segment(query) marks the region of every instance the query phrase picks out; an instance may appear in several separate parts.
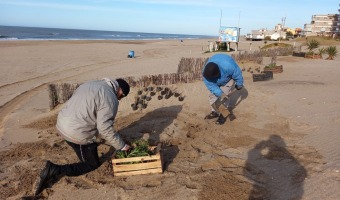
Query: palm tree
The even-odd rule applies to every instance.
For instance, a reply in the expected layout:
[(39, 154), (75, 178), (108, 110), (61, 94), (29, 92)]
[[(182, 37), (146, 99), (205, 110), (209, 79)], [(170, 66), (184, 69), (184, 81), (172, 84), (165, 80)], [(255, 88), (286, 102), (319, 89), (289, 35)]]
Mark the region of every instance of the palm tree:
[(337, 55), (338, 52), (336, 46), (329, 46), (329, 47), (325, 49), (326, 53), (328, 54), (328, 58), (325, 59), (329, 60), (334, 60), (334, 59)]

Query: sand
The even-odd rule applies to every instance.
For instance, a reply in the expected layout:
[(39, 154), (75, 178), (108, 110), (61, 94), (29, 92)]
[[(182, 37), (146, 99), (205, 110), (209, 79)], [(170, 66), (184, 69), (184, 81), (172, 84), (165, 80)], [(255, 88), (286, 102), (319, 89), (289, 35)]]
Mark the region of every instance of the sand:
[[(158, 199), (259, 199), (338, 199), (340, 195), (340, 101), (339, 87), (340, 83), (340, 55), (333, 60), (317, 59), (312, 60), (298, 57), (278, 57), (278, 64), (283, 65), (284, 73), (274, 74), (274, 80), (262, 82), (253, 82), (251, 73), (244, 71), (245, 88), (233, 95), (232, 102), (235, 107), (232, 114), (226, 109), (221, 110), (228, 118), (224, 126), (217, 125), (211, 120), (204, 120), (204, 116), (211, 111), (208, 105), (208, 92), (201, 80), (193, 83), (170, 85), (170, 89), (175, 89), (186, 96), (182, 102), (174, 98), (160, 100), (152, 99), (145, 110), (133, 111), (130, 106), (138, 88), (133, 88), (130, 95), (121, 102), (115, 124), (115, 129), (127, 140), (146, 138), (155, 143), (163, 142), (164, 173), (121, 177), (113, 176), (109, 160), (113, 150), (106, 144), (100, 145), (99, 151), (103, 163), (100, 168), (88, 174), (77, 177), (64, 177), (48, 187), (39, 197), (43, 199)], [(179, 60), (183, 57), (211, 57), (212, 53), (204, 54), (209, 40), (162, 41), (0, 41), (0, 135), (0, 199), (10, 199), (31, 198), (32, 185), (39, 171), (38, 166), (45, 158), (60, 164), (77, 162), (76, 155), (64, 141), (58, 136), (54, 128), (56, 116), (62, 105), (51, 111), (49, 107), (47, 83), (81, 83), (87, 80), (98, 79), (105, 77), (118, 77), (176, 73)], [(241, 63), (241, 67), (262, 67), (270, 61), (266, 57), (263, 65)], [(249, 50), (249, 43), (241, 41), (239, 51)], [(127, 58), (128, 50), (134, 50), (136, 58), (131, 59)], [(253, 42), (252, 47), (262, 46), (264, 42)]]

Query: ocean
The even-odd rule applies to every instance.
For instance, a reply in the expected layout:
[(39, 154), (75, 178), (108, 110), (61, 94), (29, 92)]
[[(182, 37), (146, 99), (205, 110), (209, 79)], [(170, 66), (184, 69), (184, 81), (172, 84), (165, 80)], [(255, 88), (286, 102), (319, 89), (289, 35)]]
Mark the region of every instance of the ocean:
[(85, 30), (73, 29), (46, 28), (30, 27), (7, 26), (0, 26), (0, 40), (157, 40), (180, 39), (178, 40), (187, 39), (198, 39), (211, 38), (215, 36), (194, 35), (176, 34), (151, 33), (133, 32), (109, 31)]

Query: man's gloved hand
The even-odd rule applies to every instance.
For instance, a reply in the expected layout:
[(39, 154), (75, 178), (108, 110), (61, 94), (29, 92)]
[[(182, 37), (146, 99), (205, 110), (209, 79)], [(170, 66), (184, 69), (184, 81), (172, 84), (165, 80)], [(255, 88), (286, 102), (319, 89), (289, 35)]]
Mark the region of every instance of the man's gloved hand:
[(237, 85), (235, 85), (235, 87), (237, 90), (241, 90), (243, 88), (242, 84), (241, 86)]
[(229, 99), (229, 98), (225, 93), (221, 93), (223, 94), (218, 98), (221, 102), (222, 103), (223, 103)]
[(127, 144), (125, 144), (123, 148), (119, 150), (124, 151), (128, 151), (131, 147)]

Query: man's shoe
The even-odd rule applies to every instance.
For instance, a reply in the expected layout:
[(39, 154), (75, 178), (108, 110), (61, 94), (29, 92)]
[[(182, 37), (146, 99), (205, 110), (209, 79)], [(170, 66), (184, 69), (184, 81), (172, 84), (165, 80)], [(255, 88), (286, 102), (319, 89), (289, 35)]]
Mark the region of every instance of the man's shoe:
[(40, 173), (40, 174), (37, 179), (33, 186), (33, 191), (35, 196), (36, 196), (41, 193), (46, 185), (51, 179), (52, 178), (51, 173), (51, 168), (53, 164), (49, 161), (46, 161), (44, 166)]
[(232, 113), (230, 113), (229, 116), (230, 121), (232, 121), (236, 119), (236, 116)]
[(221, 125), (223, 125), (226, 121), (226, 119), (221, 113), (218, 117), (218, 118), (215, 123)]
[(211, 113), (206, 116), (205, 115), (205, 119), (211, 119), (219, 117), (219, 114), (217, 112), (213, 111)]

